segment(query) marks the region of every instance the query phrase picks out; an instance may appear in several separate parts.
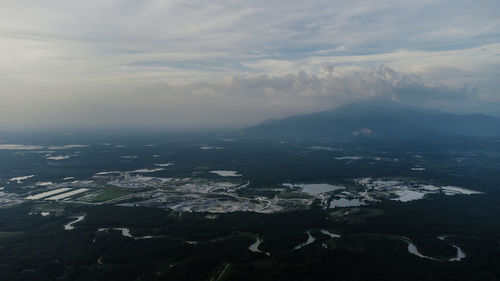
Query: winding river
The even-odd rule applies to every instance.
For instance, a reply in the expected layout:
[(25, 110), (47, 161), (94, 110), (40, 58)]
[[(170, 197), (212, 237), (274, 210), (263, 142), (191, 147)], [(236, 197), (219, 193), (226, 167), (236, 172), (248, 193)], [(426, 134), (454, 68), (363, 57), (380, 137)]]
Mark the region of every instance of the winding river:
[(307, 242), (305, 242), (294, 247), (294, 250), (298, 250), (308, 245), (313, 243), (316, 239), (311, 235), (310, 231), (307, 231), (308, 237), (306, 241)]
[(320, 229), (320, 232), (325, 235), (329, 236), (331, 238), (341, 238), (341, 235), (332, 233), (326, 230), (322, 229)]
[(120, 231), (122, 236), (135, 239), (136, 240), (146, 239), (161, 238), (166, 237), (164, 236), (154, 236), (150, 235), (142, 236), (137, 237), (132, 235), (129, 228), (117, 227), (113, 228), (100, 228), (99, 227), (98, 232), (107, 232), (111, 230), (113, 230)]
[(271, 253), (262, 251), (258, 248), (263, 241), (263, 240), (258, 237), (256, 237), (256, 241), (248, 247), (249, 250), (253, 252), (262, 253), (267, 254), (265, 255), (270, 256), (270, 254)]
[(418, 257), (432, 260), (437, 261), (441, 261), (432, 257), (426, 256), (419, 252), (419, 251), (416, 245), (412, 243), (412, 242), (409, 238), (401, 236), (397, 237), (402, 241), (408, 244), (408, 248), (407, 248), (409, 253)]
[(70, 222), (65, 225), (64, 224), (64, 229), (67, 230), (73, 230), (75, 227), (73, 225), (83, 220), (84, 220), (84, 219), (86, 215), (82, 215), (82, 216), (71, 217), (71, 218), (75, 218), (76, 219)]
[(466, 254), (463, 252), (461, 248), (456, 245), (451, 243), (446, 239), (448, 237), (446, 236), (438, 236), (437, 238), (439, 239), (447, 242), (453, 247), (457, 250), (456, 256), (449, 259), (447, 260), (451, 262), (457, 261), (460, 261), (465, 258), (466, 258)]
[[(408, 251), (409, 253), (418, 257), (432, 260), (437, 261), (442, 261), (442, 260), (428, 256), (426, 256), (419, 252), (419, 251), (416, 245), (412, 243), (410, 239), (405, 237), (399, 237), (400, 240), (407, 243), (408, 245)], [(457, 250), (456, 256), (448, 259), (447, 261), (454, 262), (463, 260), (466, 256), (466, 255), (462, 250), (461, 248), (454, 244), (448, 242), (446, 238), (446, 236), (438, 236), (437, 238), (441, 240), (446, 241), (453, 247)]]

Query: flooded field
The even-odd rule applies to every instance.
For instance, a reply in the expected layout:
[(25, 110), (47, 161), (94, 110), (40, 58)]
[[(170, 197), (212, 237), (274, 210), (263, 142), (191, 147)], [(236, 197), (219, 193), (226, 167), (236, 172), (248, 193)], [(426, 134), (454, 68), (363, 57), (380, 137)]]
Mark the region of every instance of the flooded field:
[[(375, 204), (384, 200), (390, 200), (404, 202), (424, 199), (433, 194), (456, 195), (476, 195), (482, 192), (454, 186), (442, 186), (420, 183), (414, 179), (410, 180), (400, 179), (379, 179), (365, 178), (352, 180), (352, 184), (344, 186), (324, 183), (285, 183), (270, 190), (274, 192), (274, 197), (259, 195), (260, 189), (251, 187), (250, 182), (237, 179), (220, 181), (212, 179), (196, 178), (155, 177), (145, 175), (163, 171), (164, 167), (148, 169), (144, 168), (126, 172), (118, 171), (97, 172), (91, 179), (72, 181), (36, 183), (36, 189), (29, 190), (28, 195), (22, 196), (1, 192), (4, 200), (16, 198), (20, 202), (24, 200), (40, 200), (96, 203), (95, 198), (108, 198), (108, 200), (100, 200), (98, 204), (117, 204), (123, 206), (146, 206), (172, 209), (177, 211), (221, 213), (225, 212), (246, 211), (268, 213), (307, 208), (316, 200), (325, 208), (344, 208)], [(242, 177), (234, 171), (215, 171), (224, 177)], [(31, 177), (17, 177), (16, 181), (27, 179)], [(121, 188), (112, 192), (110, 187)], [(72, 176), (65, 179), (71, 180)]]

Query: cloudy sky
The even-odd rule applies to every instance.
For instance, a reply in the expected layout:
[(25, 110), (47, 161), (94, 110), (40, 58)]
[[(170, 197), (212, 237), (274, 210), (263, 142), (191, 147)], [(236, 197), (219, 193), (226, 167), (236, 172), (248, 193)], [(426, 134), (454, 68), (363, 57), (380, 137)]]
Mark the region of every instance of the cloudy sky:
[(202, 127), (244, 126), (266, 119), (327, 109), (364, 98), (375, 97), (389, 98), (404, 103), (459, 112), (484, 112), (500, 114), (500, 78), (500, 5), (497, 0), (345, 1), (330, 0), (322, 1), (258, 0), (254, 1), (100, 0), (18, 0), (14, 1), (0, 0), (0, 129), (67, 126), (123, 126)]

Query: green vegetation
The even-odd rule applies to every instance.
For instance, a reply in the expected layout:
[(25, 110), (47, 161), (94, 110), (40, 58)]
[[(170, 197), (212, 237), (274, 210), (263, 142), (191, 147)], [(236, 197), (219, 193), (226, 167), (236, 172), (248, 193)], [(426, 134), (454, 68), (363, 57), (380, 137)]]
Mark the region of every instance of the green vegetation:
[[(0, 274), (2, 280), (220, 280), (491, 280), (500, 280), (500, 177), (500, 140), (493, 138), (477, 138), (437, 139), (430, 142), (399, 141), (343, 143), (339, 142), (285, 143), (242, 138), (232, 142), (222, 142), (219, 137), (157, 139), (158, 147), (142, 147), (144, 140), (128, 140), (127, 155), (138, 155), (138, 159), (122, 161), (120, 152), (112, 147), (94, 145), (82, 150), (81, 155), (69, 159), (63, 164), (58, 162), (50, 165), (39, 155), (0, 151), (0, 181), (5, 191), (24, 194), (43, 187), (34, 186), (37, 181), (61, 182), (64, 177), (73, 176), (78, 180), (93, 179), (93, 203), (104, 202), (142, 190), (106, 186), (107, 182), (92, 177), (102, 171), (130, 171), (169, 162), (176, 163), (150, 175), (167, 178), (206, 178), (228, 180), (209, 173), (193, 174), (197, 167), (236, 171), (243, 176), (237, 179), (243, 183), (250, 181), (250, 186), (238, 190), (239, 195), (252, 197), (263, 196), (274, 198), (286, 182), (335, 183), (353, 188), (353, 179), (364, 177), (385, 178), (414, 178), (430, 184), (455, 185), (485, 192), (481, 195), (430, 195), (427, 199), (402, 203), (388, 200), (361, 207), (324, 209), (315, 202), (310, 208), (270, 214), (240, 212), (216, 214), (172, 211), (168, 209), (60, 202), (32, 201), (0, 209)], [(435, 261), (408, 254), (408, 243), (401, 241), (400, 236), (408, 237), (422, 254), (445, 260), (457, 253), (450, 243), (460, 246), (468, 257), (459, 262)], [(37, 174), (32, 182), (6, 184), (10, 177)], [(65, 230), (63, 226), (81, 214), (86, 214), (84, 220), (74, 224), (74, 230)], [(259, 249), (272, 255), (249, 251), (248, 247), (255, 242), (256, 236), (262, 239)], [(121, 230), (97, 231), (101, 228), (129, 228), (132, 236), (143, 239), (123, 236)], [(317, 240), (298, 250), (293, 249), (308, 239), (307, 231)], [(281, 197), (299, 198), (309, 196), (294, 192), (286, 192)], [(200, 150), (201, 143), (225, 148), (217, 150)], [(322, 229), (342, 236), (336, 239), (323, 234)], [(359, 160), (337, 160), (343, 156), (360, 156)], [(311, 146), (333, 147), (331, 151), (311, 149)], [(410, 170), (415, 166), (426, 167), (425, 171)], [(88, 143), (114, 142), (106, 139)], [(447, 236), (446, 242), (436, 238), (443, 235)], [(50, 212), (48, 216), (39, 215), (41, 211)]]
[(0, 232), (0, 239), (5, 238), (13, 237), (14, 236), (20, 235), (24, 232), (16, 231), (12, 231), (10, 232)]
[[(483, 280), (496, 280), (500, 273), (497, 265), (500, 249), (496, 243), (500, 237), (499, 205), (495, 203), (498, 197), (477, 197), (470, 200), (464, 196), (406, 203), (390, 202), (374, 207), (360, 207), (349, 209), (348, 221), (331, 220), (332, 211), (324, 211), (315, 207), (309, 210), (272, 214), (242, 213), (228, 213), (208, 218), (206, 213), (179, 213), (155, 208), (75, 205), (66, 205), (62, 217), (26, 215), (34, 204), (24, 204), (0, 211), (0, 233), (17, 233), (15, 235), (0, 236), (1, 262), (0, 269), (7, 280), (52, 280), (58, 278), (66, 280), (189, 280), (273, 280), (281, 276), (280, 280), (348, 280), (362, 280), (367, 276), (381, 276), (386, 280), (469, 280), (479, 272)], [(462, 262), (438, 262), (419, 258), (408, 253), (406, 244), (395, 237), (400, 235), (411, 238), (422, 253), (446, 259), (454, 255), (454, 249), (436, 237), (442, 234), (452, 234), (449, 239), (461, 246), (468, 255)], [(97, 232), (101, 227), (129, 227), (133, 236), (153, 235), (159, 238), (137, 240), (122, 236), (121, 231)], [(85, 212), (87, 217), (70, 231), (62, 229), (70, 217)], [(264, 239), (259, 249), (271, 253), (271, 257), (248, 251), (248, 246), (255, 242), (255, 234)], [(294, 246), (305, 242), (307, 229), (316, 238), (315, 242), (299, 250), (293, 250)], [(343, 236), (332, 239), (318, 230), (325, 229)]]
[(124, 188), (108, 186), (103, 189), (99, 191), (97, 195), (92, 199), (92, 202), (103, 202), (123, 196), (131, 194), (135, 191), (134, 190), (129, 188)]

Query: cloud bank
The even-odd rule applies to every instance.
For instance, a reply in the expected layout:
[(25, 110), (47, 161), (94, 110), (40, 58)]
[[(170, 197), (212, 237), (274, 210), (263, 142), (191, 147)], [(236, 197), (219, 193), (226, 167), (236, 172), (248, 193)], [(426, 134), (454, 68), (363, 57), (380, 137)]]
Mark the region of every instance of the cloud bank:
[(377, 96), (390, 98), (405, 103), (462, 112), (495, 112), (495, 104), (500, 102), (499, 86), (500, 66), (500, 7), (496, 0), (470, 1), (466, 0), (382, 1), (332, 1), (320, 0), (304, 2), (283, 0), (242, 2), (229, 0), (199, 1), (122, 0), (118, 1), (87, 0), (43, 1), (23, 1), (0, 2), (0, 128), (56, 127), (61, 126), (163, 126), (167, 127), (240, 126), (271, 118), (326, 109), (363, 98)]
[[(348, 103), (370, 98), (384, 98), (407, 104), (454, 111), (466, 110), (473, 103), (483, 104), (475, 90), (465, 85), (458, 87), (451, 87), (443, 84), (427, 83), (417, 76), (401, 74), (386, 66), (380, 66), (367, 70), (356, 70), (338, 73), (331, 64), (325, 63), (321, 72), (314, 73), (302, 71), (280, 75), (259, 74), (255, 75), (240, 75), (225, 79), (171, 85), (165, 82), (149, 83), (137, 85), (134, 83), (86, 92), (78, 93), (74, 97), (57, 101), (57, 107), (52, 100), (36, 100), (37, 106), (45, 106), (50, 110), (39, 113), (29, 112), (30, 106), (21, 107), (3, 106), (2, 114), (6, 116), (24, 110), (27, 118), (16, 120), (26, 126), (35, 126), (43, 121), (47, 127), (88, 126), (93, 127), (106, 126), (133, 127), (138, 126), (170, 128), (196, 127), (234, 127), (250, 125), (269, 118), (280, 118), (294, 114), (314, 112), (337, 107)], [(4, 121), (0, 121), (5, 126), (9, 125)], [(57, 120), (56, 116), (66, 116)]]

